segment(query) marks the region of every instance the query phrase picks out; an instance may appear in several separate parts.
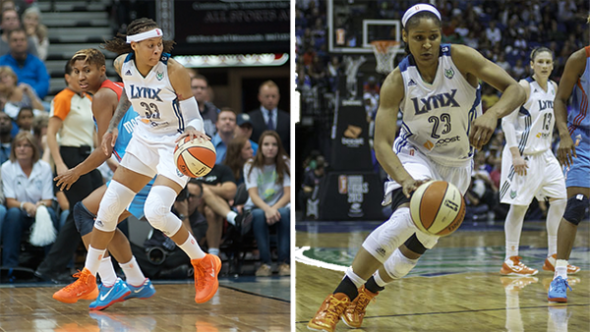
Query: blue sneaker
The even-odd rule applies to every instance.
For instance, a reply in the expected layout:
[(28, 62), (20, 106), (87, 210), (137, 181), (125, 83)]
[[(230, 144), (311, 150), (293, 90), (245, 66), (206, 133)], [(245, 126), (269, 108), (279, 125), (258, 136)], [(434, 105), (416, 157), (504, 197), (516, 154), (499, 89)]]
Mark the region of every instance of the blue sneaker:
[(567, 296), (566, 292), (568, 287), (571, 291), (572, 290), (567, 281), (567, 279), (563, 279), (560, 275), (551, 282), (548, 293), (548, 301), (562, 303), (567, 303)]
[(130, 290), (131, 292), (125, 298), (125, 300), (133, 298), (144, 299), (146, 299), (152, 297), (156, 292), (156, 291), (151, 282), (149, 278), (146, 278), (142, 285), (136, 287), (129, 284), (127, 284), (127, 286)]
[(95, 301), (92, 302), (89, 306), (90, 310), (101, 310), (105, 309), (115, 303), (124, 301), (126, 296), (130, 294), (131, 290), (127, 286), (125, 282), (118, 277), (117, 280), (113, 286), (109, 287), (104, 286), (103, 284), (99, 285), (99, 294)]

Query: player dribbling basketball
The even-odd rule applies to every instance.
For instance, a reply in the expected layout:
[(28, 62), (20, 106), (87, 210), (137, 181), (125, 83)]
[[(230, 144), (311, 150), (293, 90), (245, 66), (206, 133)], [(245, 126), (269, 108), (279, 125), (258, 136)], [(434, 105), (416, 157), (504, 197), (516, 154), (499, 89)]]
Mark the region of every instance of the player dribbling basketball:
[[(524, 90), (504, 70), (486, 59), (474, 49), (460, 45), (441, 45), (441, 15), (435, 7), (427, 4), (419, 4), (408, 9), (402, 19), (403, 37), (408, 55), (386, 79), (381, 90), (380, 104), (377, 113), (375, 137), (375, 149), (378, 160), (390, 177), (390, 181), (385, 185), (385, 204), (391, 204), (394, 212), (390, 218), (367, 237), (344, 278), (333, 293), (328, 295), (313, 319), (308, 324), (309, 330), (333, 332), (341, 316), (348, 327), (361, 327), (367, 304), (387, 283), (405, 276), (416, 264), (422, 254), (437, 243), (438, 237), (419, 232), (411, 220), (408, 204), (411, 193), (426, 179), (444, 180), (454, 184), (464, 194), (470, 183), (474, 148), (479, 149), (490, 139), (499, 118), (508, 114), (526, 100)], [(482, 116), (478, 78), (503, 92), (501, 99)], [(403, 122), (399, 137), (395, 138), (398, 109), (403, 112)]]
[(145, 201), (145, 217), (153, 227), (160, 230), (177, 244), (190, 258), (195, 271), (196, 303), (202, 303), (211, 299), (218, 289), (217, 276), (222, 264), (217, 256), (205, 254), (180, 220), (170, 210), (178, 194), (188, 182), (188, 177), (181, 174), (174, 165), (173, 154), (176, 142), (186, 137), (208, 139), (203, 129), (203, 122), (191, 91), (189, 75), (186, 69), (170, 57), (173, 41), (164, 41), (162, 31), (152, 19), (140, 18), (130, 23), (127, 29), (128, 34), (125, 39), (120, 35), (105, 43), (105, 49), (119, 54), (114, 63), (114, 67), (123, 80), (125, 89), (102, 141), (102, 148), (105, 154), (110, 155), (117, 138), (117, 126), (131, 104), (140, 117), (139, 123), (128, 146), (124, 157), (102, 199), (92, 233), (92, 239), (89, 247), (84, 270), (77, 275), (78, 279), (72, 284), (59, 291), (71, 298), (83, 298), (96, 291), (96, 273), (106, 247), (112, 238), (117, 224), (117, 219), (138, 192), (157, 174), (157, 178)]

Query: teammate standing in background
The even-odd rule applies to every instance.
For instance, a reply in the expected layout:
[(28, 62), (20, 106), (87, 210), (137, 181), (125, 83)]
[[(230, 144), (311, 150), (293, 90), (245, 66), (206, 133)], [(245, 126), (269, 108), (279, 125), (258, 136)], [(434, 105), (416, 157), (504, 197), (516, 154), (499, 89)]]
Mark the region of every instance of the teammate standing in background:
[[(570, 271), (569, 258), (577, 232), (577, 226), (584, 216), (589, 205), (590, 189), (590, 116), (588, 116), (590, 83), (590, 46), (586, 46), (572, 54), (567, 61), (556, 95), (554, 105), (557, 126), (561, 140), (558, 150), (558, 160), (567, 167), (565, 174), (568, 200), (565, 212), (559, 225), (557, 243), (557, 250), (554, 279), (551, 283), (548, 293), (548, 300), (552, 302), (567, 302), (567, 296), (566, 292), (568, 287), (567, 276)], [(568, 115), (567, 104), (569, 97), (572, 96), (571, 110)]]
[(74, 283), (61, 290), (71, 297), (86, 297), (96, 290), (96, 274), (106, 248), (113, 236), (117, 225), (117, 220), (139, 191), (157, 174), (155, 182), (147, 197), (144, 210), (146, 218), (153, 227), (160, 230), (177, 244), (191, 259), (195, 277), (196, 303), (203, 303), (211, 299), (218, 289), (217, 276), (221, 267), (221, 261), (217, 256), (204, 253), (194, 238), (170, 210), (178, 194), (187, 184), (188, 178), (180, 173), (174, 163), (173, 152), (177, 142), (185, 137), (209, 140), (203, 129), (203, 124), (196, 101), (191, 91), (189, 74), (185, 68), (169, 56), (174, 41), (164, 41), (162, 31), (153, 19), (139, 18), (129, 24), (126, 38), (120, 35), (105, 43), (105, 49), (119, 54), (114, 63), (114, 67), (123, 80), (125, 89), (102, 142), (102, 149), (106, 155), (110, 155), (117, 139), (119, 123), (131, 105), (141, 117), (119, 166), (101, 201), (94, 227), (84, 269)]
[[(418, 4), (407, 10), (402, 19), (403, 37), (408, 55), (393, 72), (387, 76), (381, 89), (380, 102), (376, 117), (375, 146), (376, 156), (391, 180), (385, 186), (385, 204), (392, 204), (393, 216), (368, 236), (333, 294), (328, 295), (313, 319), (307, 324), (310, 330), (332, 332), (341, 317), (348, 326), (356, 328), (361, 326), (367, 305), (387, 283), (405, 276), (417, 263), (421, 255), (437, 243), (438, 237), (420, 232), (412, 222), (408, 208), (411, 194), (423, 182), (428, 179), (447, 181), (456, 185), (463, 194), (468, 188), (471, 177), (473, 149), (480, 149), (489, 141), (500, 118), (508, 114), (525, 102), (525, 94), (521, 86), (503, 70), (473, 49), (462, 45), (441, 44), (442, 29), (441, 16), (436, 8), (428, 4)], [(501, 99), (482, 116), (479, 78), (503, 92)], [(403, 121), (400, 135), (396, 138), (398, 110), (403, 111)]]
[[(557, 84), (549, 79), (553, 66), (553, 55), (550, 49), (541, 46), (531, 51), (530, 64), (534, 75), (518, 82), (526, 91), (527, 100), (521, 107), (502, 119), (502, 127), (507, 142), (504, 148), (502, 160), (500, 199), (502, 203), (511, 205), (504, 226), (505, 233), (506, 257), (499, 274), (524, 276), (537, 274), (539, 270), (530, 268), (520, 261), (519, 252), (519, 244), (524, 218), (533, 196), (540, 200), (549, 199), (550, 203), (546, 222), (548, 241), (548, 249), (547, 262), (543, 268), (551, 271), (557, 249), (557, 231), (567, 203), (565, 183), (562, 170), (551, 150), (551, 144), (555, 120), (553, 106)], [(579, 268), (571, 266), (571, 273), (578, 272)]]

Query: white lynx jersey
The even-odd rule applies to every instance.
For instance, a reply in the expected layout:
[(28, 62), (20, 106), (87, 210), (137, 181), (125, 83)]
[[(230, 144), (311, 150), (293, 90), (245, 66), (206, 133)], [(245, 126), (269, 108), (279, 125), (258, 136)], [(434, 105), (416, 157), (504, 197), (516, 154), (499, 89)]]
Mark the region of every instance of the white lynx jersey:
[(437, 163), (446, 166), (462, 166), (470, 163), (473, 155), (473, 149), (469, 142), (469, 135), (472, 121), (482, 113), (480, 87), (474, 88), (463, 76), (453, 62), (451, 55), (451, 44), (441, 44), (436, 75), (431, 85), (423, 81), (412, 55), (405, 57), (399, 65), (403, 80), (405, 95), (399, 106), (403, 114), (400, 133), (394, 144), (394, 152), (398, 153), (403, 149), (416, 148)]
[(135, 132), (145, 138), (163, 135), (171, 135), (184, 132), (184, 121), (182, 113), (179, 108), (179, 102), (176, 94), (169, 80), (167, 64), (171, 54), (166, 53), (162, 53), (160, 60), (144, 78), (135, 65), (134, 53), (129, 53), (124, 62), (121, 68), (121, 76), (123, 80), (126, 94), (139, 116), (139, 123)]
[(502, 119), (502, 124), (507, 122), (512, 123), (515, 129), (516, 137), (516, 143), (521, 154), (534, 154), (546, 151), (551, 148), (552, 135), (555, 123), (553, 107), (553, 103), (556, 91), (555, 86), (552, 81), (548, 82), (546, 92), (531, 76), (525, 79), (530, 84), (530, 94), (528, 100), (521, 107)]

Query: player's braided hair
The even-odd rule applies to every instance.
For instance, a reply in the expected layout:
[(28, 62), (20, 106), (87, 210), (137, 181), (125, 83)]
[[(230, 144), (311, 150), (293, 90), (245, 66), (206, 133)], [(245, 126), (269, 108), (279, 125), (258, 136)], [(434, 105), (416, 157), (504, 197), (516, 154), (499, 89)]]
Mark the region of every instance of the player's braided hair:
[[(442, 23), (440, 19), (433, 13), (428, 11), (423, 11), (418, 13), (417, 13), (410, 18), (403, 27), (403, 28), (407, 34), (408, 33), (410, 28), (413, 28), (419, 24), (421, 18), (428, 18), (439, 24), (437, 25), (442, 28)], [(409, 56), (410, 52), (408, 43), (404, 42), (404, 50), (407, 56), (408, 54)]]
[[(157, 24), (154, 20), (147, 18), (140, 18), (131, 22), (127, 28), (127, 34), (123, 34), (119, 33), (111, 40), (105, 41), (105, 43), (101, 45), (104, 49), (117, 53), (119, 55), (126, 53), (134, 52), (130, 45), (126, 43), (126, 35), (132, 35), (147, 31), (153, 29), (158, 28)], [(163, 40), (163, 52), (168, 53), (173, 49), (174, 41), (170, 40)]]

